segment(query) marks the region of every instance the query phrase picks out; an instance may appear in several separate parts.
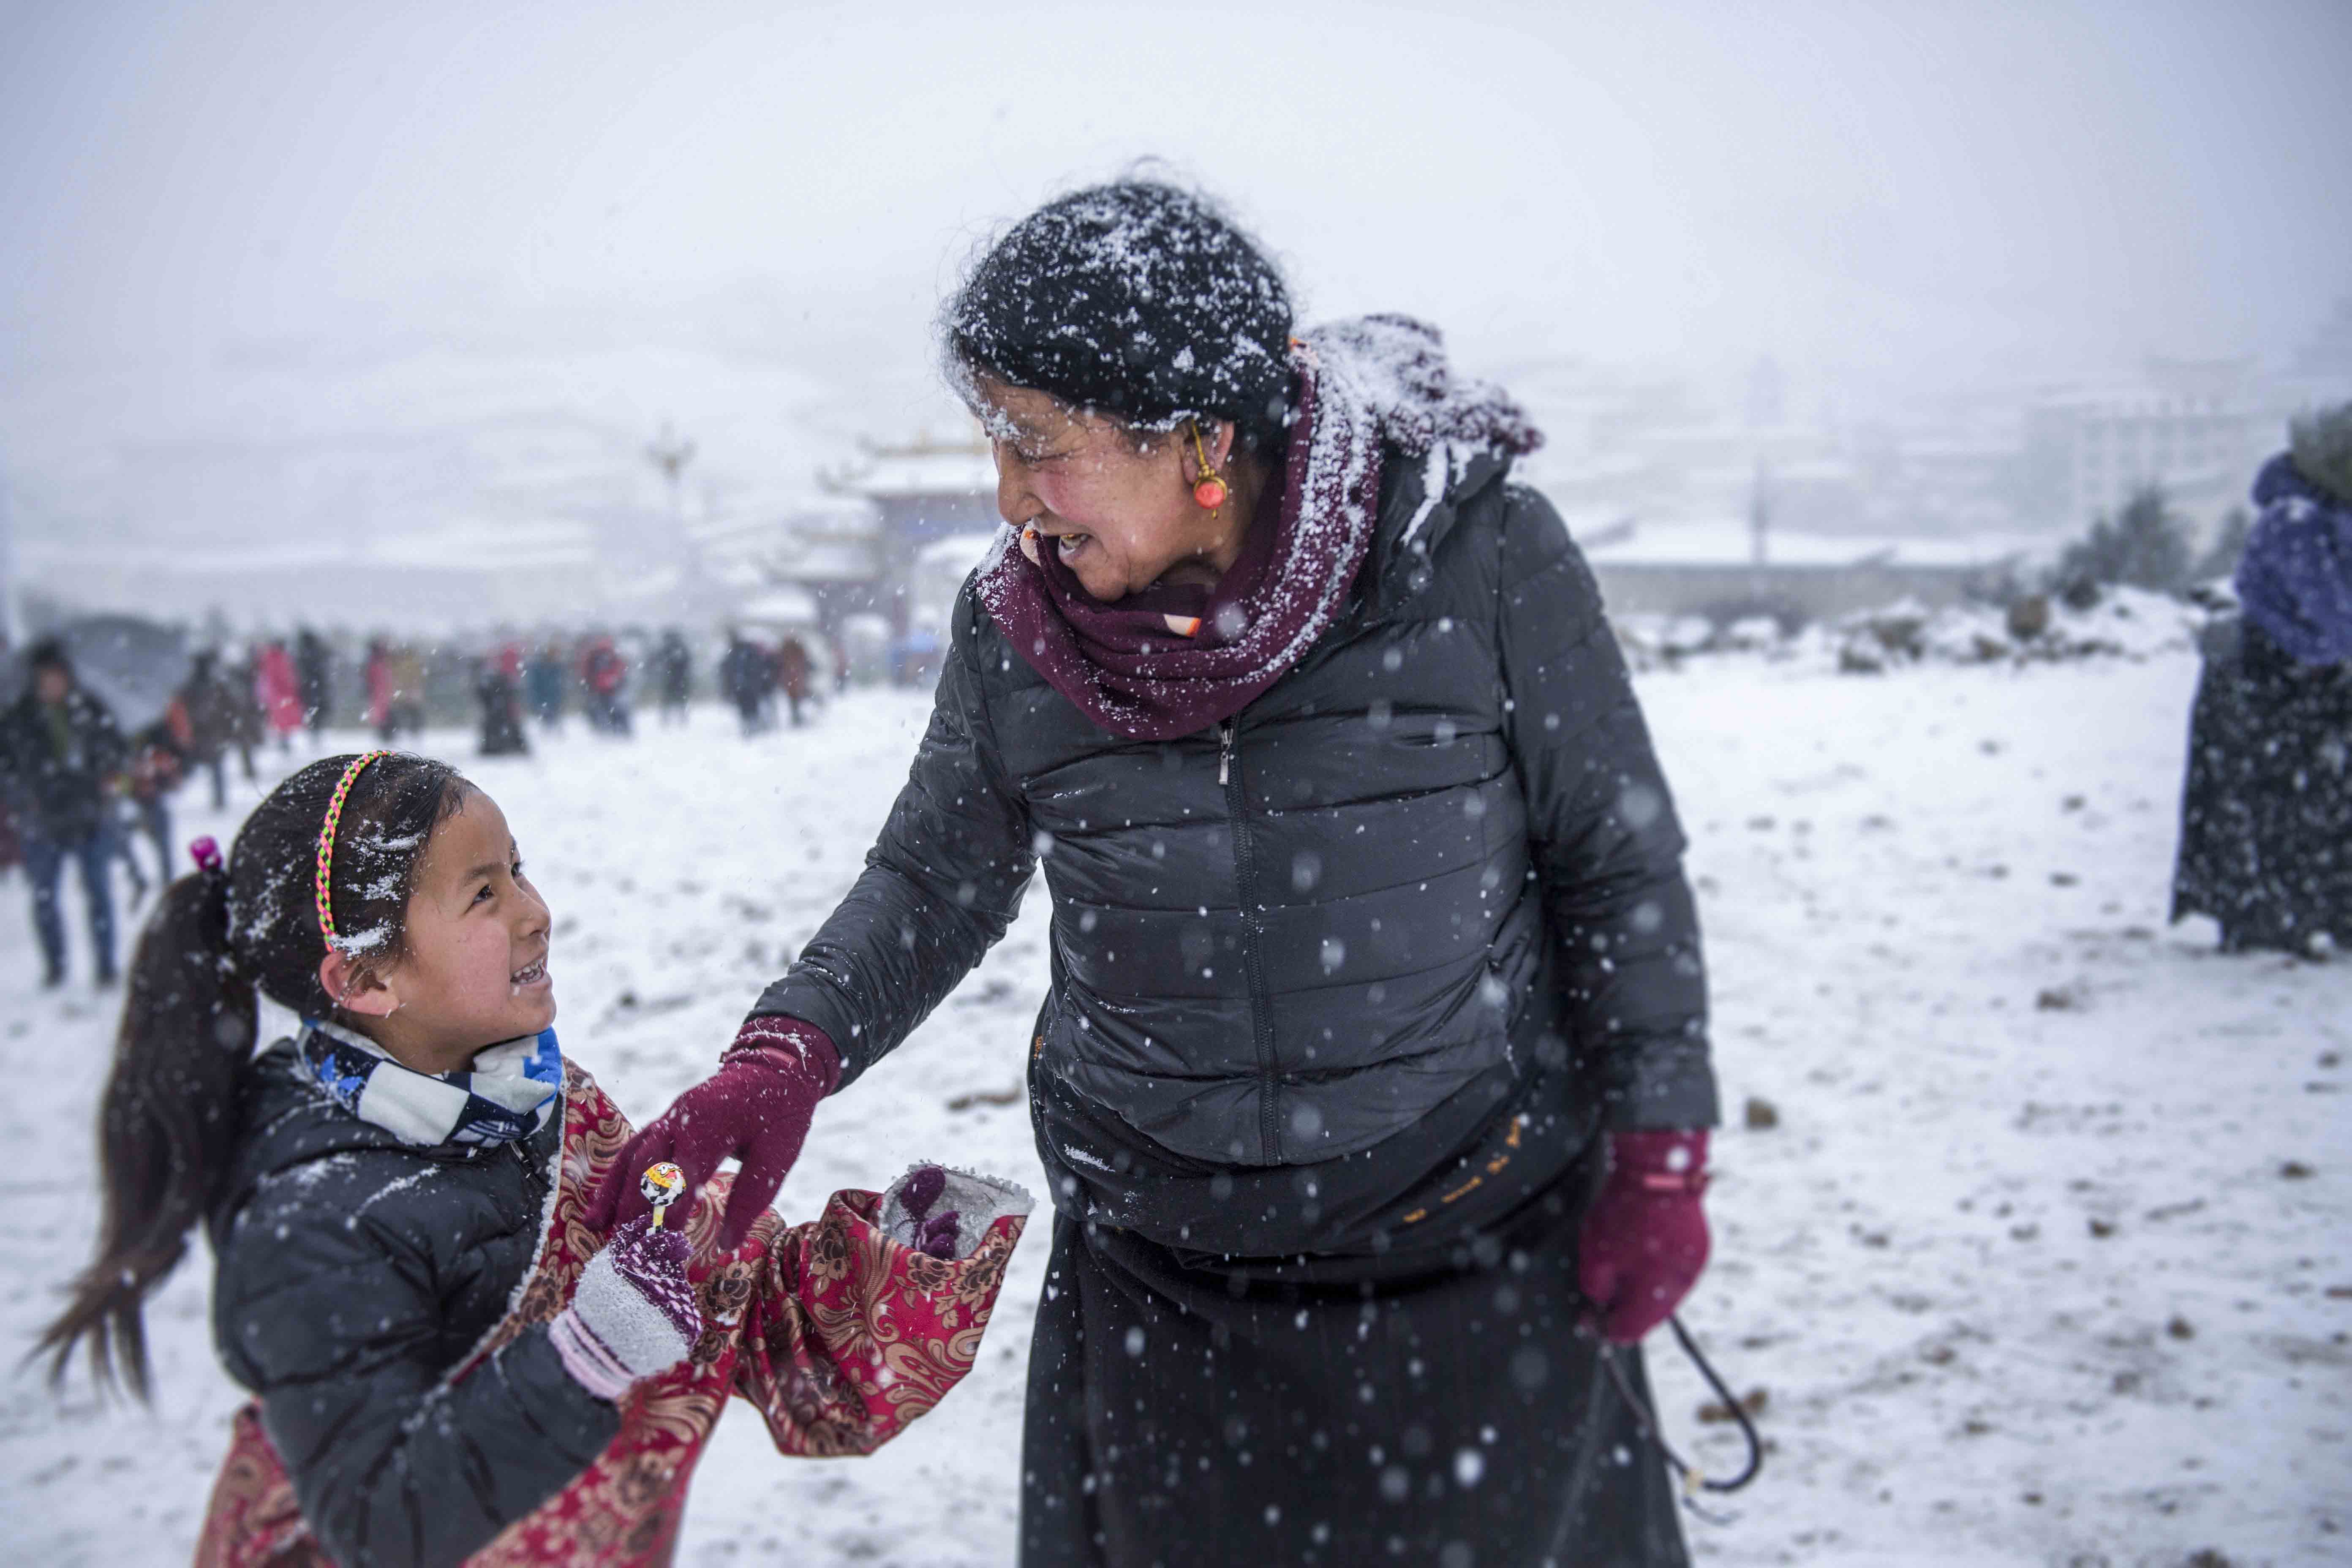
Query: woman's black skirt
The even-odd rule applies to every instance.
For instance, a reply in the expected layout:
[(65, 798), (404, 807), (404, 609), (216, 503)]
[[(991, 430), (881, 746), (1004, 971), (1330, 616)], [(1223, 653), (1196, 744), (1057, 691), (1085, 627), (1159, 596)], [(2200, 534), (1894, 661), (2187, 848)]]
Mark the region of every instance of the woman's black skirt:
[[(1530, 1205), (1521, 1223), (1432, 1258), (1329, 1259), (1203, 1268), (1132, 1234), (1056, 1216), (1047, 1282), (1033, 1340), (1025, 1422), (1021, 1562), (1024, 1568), (1273, 1568), (1401, 1563), (1450, 1568), (1597, 1568), (1685, 1564), (1672, 1482), (1588, 1337), (1578, 1334), (1574, 1207), (1555, 1195)], [(1620, 1352), (1635, 1390), (1649, 1398), (1637, 1352)]]

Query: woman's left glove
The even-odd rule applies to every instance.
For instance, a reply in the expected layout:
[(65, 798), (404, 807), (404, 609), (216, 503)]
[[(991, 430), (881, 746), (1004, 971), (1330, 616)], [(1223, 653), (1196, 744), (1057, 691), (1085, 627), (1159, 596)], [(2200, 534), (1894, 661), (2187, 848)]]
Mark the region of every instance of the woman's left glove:
[(716, 1075), (685, 1092), (625, 1148), (595, 1196), (587, 1222), (599, 1230), (650, 1213), (636, 1174), (658, 1161), (675, 1163), (684, 1170), (685, 1194), (691, 1199), (728, 1157), (740, 1160), (717, 1243), (722, 1253), (737, 1248), (767, 1206), (801, 1152), (815, 1108), (839, 1081), (840, 1056), (824, 1032), (800, 1020), (756, 1016), (746, 1021)]
[(649, 1219), (637, 1219), (625, 1226), (583, 1269), (572, 1301), (550, 1324), (550, 1335), (568, 1373), (584, 1387), (604, 1400), (617, 1401), (636, 1380), (665, 1371), (686, 1359), (703, 1327), (687, 1270), (691, 1247), (680, 1232), (655, 1227)]
[(1610, 1170), (1601, 1191), (1583, 1218), (1579, 1245), (1579, 1284), (1597, 1313), (1597, 1328), (1612, 1342), (1633, 1343), (1671, 1315), (1699, 1278), (1709, 1254), (1710, 1237), (1703, 1208), (1708, 1135), (1705, 1130), (1617, 1131), (1610, 1136)]

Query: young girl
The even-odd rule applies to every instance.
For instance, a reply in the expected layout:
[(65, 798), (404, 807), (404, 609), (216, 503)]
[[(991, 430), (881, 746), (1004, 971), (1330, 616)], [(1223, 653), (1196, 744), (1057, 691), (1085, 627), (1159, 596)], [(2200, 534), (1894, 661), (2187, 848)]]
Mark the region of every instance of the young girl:
[[(224, 1364), (257, 1397), (237, 1415), (197, 1553), (199, 1564), (656, 1564), (669, 1562), (693, 1466), (730, 1391), (758, 1405), (783, 1453), (867, 1453), (931, 1406), (971, 1366), (1028, 1205), (1017, 1188), (928, 1165), (887, 1194), (837, 1193), (818, 1221), (792, 1227), (763, 1213), (739, 1247), (719, 1249), (710, 1201), (599, 1235), (586, 1204), (633, 1131), (592, 1079), (557, 1047), (549, 919), (496, 803), (437, 761), (379, 752), (322, 760), (294, 774), (255, 810), (225, 866), (208, 839), (194, 846), (201, 870), (171, 885), (140, 944), (100, 1125), (106, 1208), (98, 1255), (43, 1342), (58, 1374), (84, 1342), (98, 1373), (147, 1394), (142, 1300), (182, 1258), (189, 1227), (203, 1218), (215, 1255), (214, 1334)], [(257, 991), (310, 1021), (256, 1057)], [(675, 1166), (646, 1173), (648, 1197), (677, 1196)]]

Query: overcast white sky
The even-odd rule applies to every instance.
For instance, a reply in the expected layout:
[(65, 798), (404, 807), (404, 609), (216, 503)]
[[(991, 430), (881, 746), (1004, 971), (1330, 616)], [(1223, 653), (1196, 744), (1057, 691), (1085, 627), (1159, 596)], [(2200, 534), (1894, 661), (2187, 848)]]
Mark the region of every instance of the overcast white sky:
[(2173, 3), (1582, 5), (1087, 5), (485, 3), (0, 4), (0, 397), (20, 409), (69, 377), (136, 369), (166, 402), (177, 371), (236, 356), (322, 365), (449, 343), (528, 354), (680, 341), (835, 379), (851, 402), (921, 384), (935, 300), (976, 238), (1061, 187), (1154, 153), (1229, 199), (1287, 261), (1311, 315), (1402, 308), (1433, 319), (1484, 369), (1556, 354), (1727, 372), (1767, 352), (1801, 373), (1928, 383), (2136, 362), (2144, 352), (2285, 353), (2352, 285), (2352, 9), (2341, 0)]
[(1328, 312), (1388, 304), (1425, 310), (1461, 332), (1618, 357), (1752, 351), (1870, 358), (1979, 340), (2075, 356), (2292, 342), (2336, 289), (2352, 288), (2352, 19), (2346, 4), (1525, 6), (1115, 6), (239, 3), (118, 5), (16, 5), (0, 79), (0, 300), (42, 359), (208, 351), (228, 337), (334, 330), (376, 309), (425, 326), (450, 298), (651, 307), (748, 278), (807, 293), (812, 314), (920, 309), (972, 237), (1065, 184), (1157, 152), (1231, 198), (1290, 259), (1312, 304)]

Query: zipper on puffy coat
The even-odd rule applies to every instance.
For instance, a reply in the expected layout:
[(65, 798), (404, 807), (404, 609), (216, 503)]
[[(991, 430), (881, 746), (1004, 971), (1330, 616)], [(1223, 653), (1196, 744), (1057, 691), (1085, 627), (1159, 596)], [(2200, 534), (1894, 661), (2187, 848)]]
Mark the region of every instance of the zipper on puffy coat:
[(1280, 1163), (1276, 1060), (1273, 1037), (1272, 1011), (1264, 974), (1254, 849), (1246, 811), (1246, 790), (1238, 752), (1238, 718), (1220, 724), (1219, 783), (1224, 787), (1234, 847), (1237, 896), (1242, 920), (1242, 940), (1253, 1037), (1260, 1079), (1260, 1124), (1263, 1162), (1270, 1166)]

